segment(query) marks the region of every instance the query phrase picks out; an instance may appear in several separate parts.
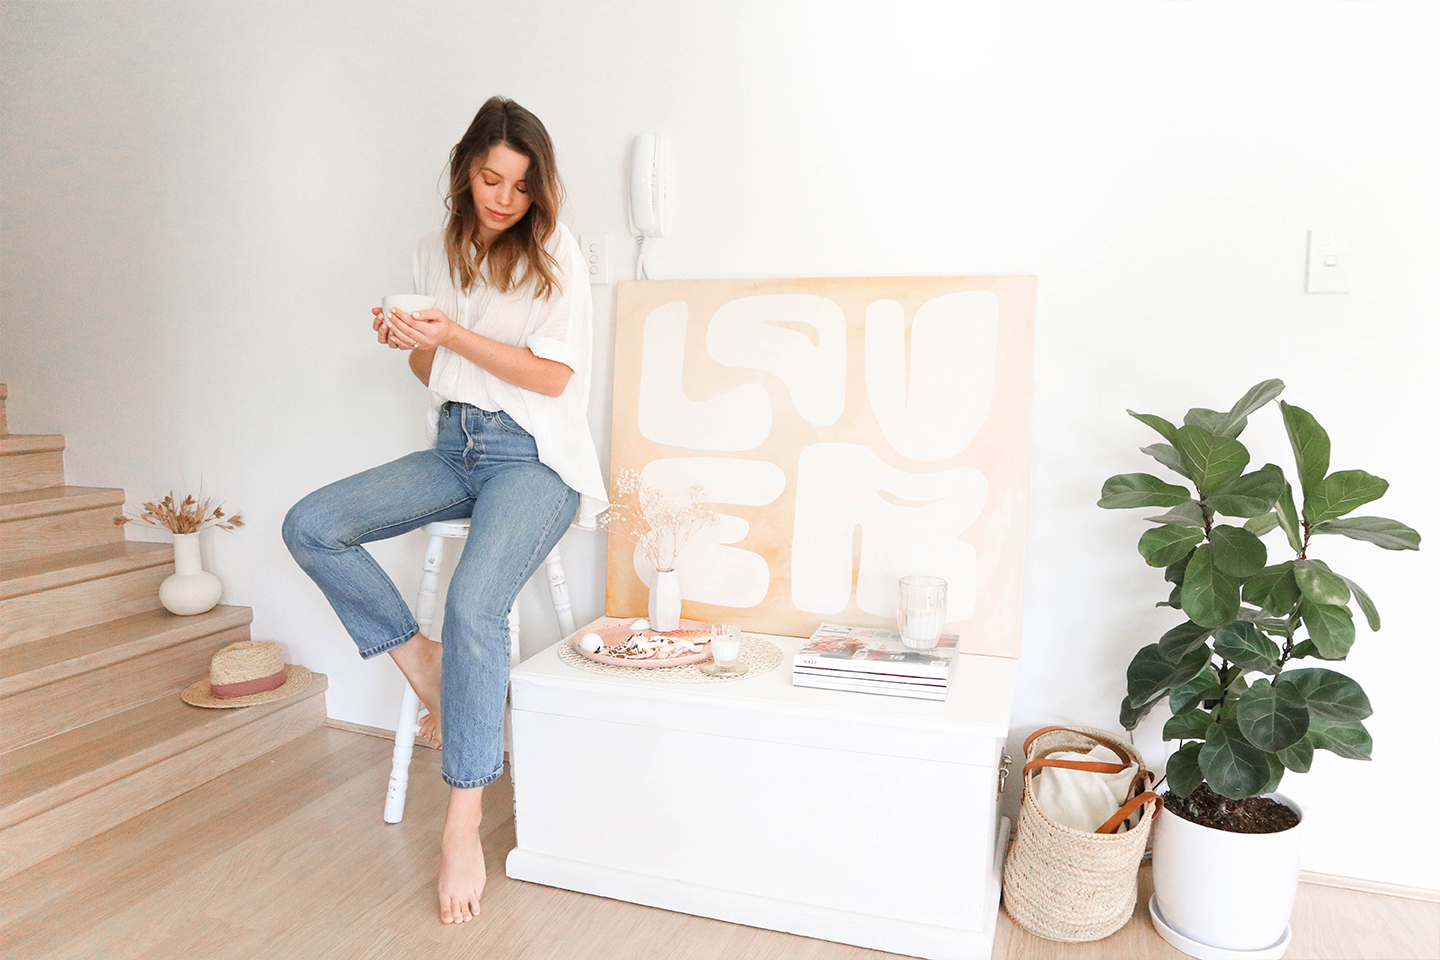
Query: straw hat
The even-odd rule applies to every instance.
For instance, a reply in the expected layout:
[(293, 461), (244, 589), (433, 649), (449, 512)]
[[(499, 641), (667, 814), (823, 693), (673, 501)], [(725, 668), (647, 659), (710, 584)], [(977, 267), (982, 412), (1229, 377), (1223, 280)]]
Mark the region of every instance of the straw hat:
[(192, 684), (183, 691), (182, 698), (187, 704), (208, 708), (234, 708), (268, 703), (289, 697), (304, 690), (311, 682), (312, 674), (306, 667), (283, 663), (278, 644), (270, 641), (239, 641), (223, 648), (212, 656), (208, 678)]

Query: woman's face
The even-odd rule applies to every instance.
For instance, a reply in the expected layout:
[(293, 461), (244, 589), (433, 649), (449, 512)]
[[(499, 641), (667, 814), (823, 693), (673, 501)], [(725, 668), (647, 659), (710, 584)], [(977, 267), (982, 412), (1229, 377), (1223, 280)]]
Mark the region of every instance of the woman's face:
[(520, 220), (532, 205), (525, 181), (530, 163), (529, 158), (502, 144), (497, 144), (489, 150), (487, 155), (472, 162), (470, 174), (472, 194), (480, 221), (481, 236), (487, 243)]

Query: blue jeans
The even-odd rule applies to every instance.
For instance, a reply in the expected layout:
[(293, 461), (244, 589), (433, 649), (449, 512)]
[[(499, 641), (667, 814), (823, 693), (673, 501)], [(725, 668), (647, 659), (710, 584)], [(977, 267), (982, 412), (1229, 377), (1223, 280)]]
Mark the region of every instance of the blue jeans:
[(418, 624), (393, 583), (362, 544), (403, 534), (435, 521), (471, 518), (471, 531), (449, 586), (445, 610), (441, 700), (444, 780), (453, 787), (485, 786), (501, 774), (503, 758), (503, 710), (509, 674), (508, 614), (518, 592), (561, 537), (577, 512), (580, 496), (538, 459), (535, 439), (507, 415), (452, 402), (442, 410), (436, 446), (328, 485), (305, 497), (290, 510), (283, 524), (283, 538), (297, 562), (320, 588), (366, 659), (379, 655), (406, 642), (418, 632)]

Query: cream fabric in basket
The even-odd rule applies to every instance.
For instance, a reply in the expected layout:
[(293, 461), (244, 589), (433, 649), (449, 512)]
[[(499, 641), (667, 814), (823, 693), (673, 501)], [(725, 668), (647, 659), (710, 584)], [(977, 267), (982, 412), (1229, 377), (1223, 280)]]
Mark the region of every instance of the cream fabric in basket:
[[(1132, 762), (1122, 771), (1110, 774), (1050, 767), (1043, 768), (1033, 776), (1034, 797), (1050, 819), (1073, 829), (1085, 832), (1093, 832), (1115, 814), (1128, 796), (1139, 765)], [(1103, 745), (1097, 745), (1088, 753), (1065, 751), (1049, 754), (1048, 759), (1116, 763), (1124, 763), (1123, 759)]]

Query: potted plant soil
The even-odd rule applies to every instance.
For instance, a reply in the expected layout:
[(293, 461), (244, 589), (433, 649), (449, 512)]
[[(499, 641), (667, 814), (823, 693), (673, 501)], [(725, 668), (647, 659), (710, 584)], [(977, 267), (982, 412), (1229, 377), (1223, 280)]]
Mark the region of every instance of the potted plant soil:
[[(1181, 486), (1141, 472), (1107, 479), (1098, 505), (1107, 508), (1168, 507), (1139, 538), (1139, 553), (1173, 588), (1157, 606), (1171, 607), (1186, 618), (1136, 654), (1127, 671), (1127, 695), (1121, 704), (1120, 723), (1132, 731), (1154, 706), (1167, 698), (1171, 714), (1162, 735), (1181, 744), (1167, 762), (1165, 801), (1154, 830), (1152, 919), (1165, 940), (1193, 957), (1281, 957), (1289, 942), (1288, 920), (1296, 891), (1303, 812), (1276, 789), (1287, 771), (1306, 773), (1318, 748), (1360, 761), (1370, 759), (1371, 739), (1363, 724), (1373, 709), (1360, 685), (1329, 665), (1345, 659), (1355, 639), (1354, 604), (1372, 631), (1380, 629), (1380, 615), (1366, 591), (1311, 554), (1317, 537), (1337, 534), (1392, 550), (1418, 550), (1421, 535), (1396, 520), (1350, 514), (1386, 493), (1388, 482), (1359, 469), (1330, 472), (1330, 438), (1309, 413), (1282, 401), (1278, 404), (1294, 455), (1301, 503), (1280, 467), (1272, 463), (1246, 473), (1251, 454), (1237, 439), (1250, 417), (1278, 397), (1285, 384), (1273, 379), (1254, 386), (1228, 412), (1191, 408), (1179, 426), (1157, 416), (1130, 412), (1165, 440), (1142, 449), (1187, 483)], [(1294, 555), (1272, 564), (1262, 537), (1279, 527)], [(1215, 864), (1226, 865), (1224, 881), (1216, 881)]]

